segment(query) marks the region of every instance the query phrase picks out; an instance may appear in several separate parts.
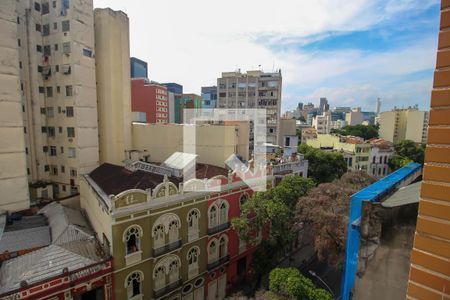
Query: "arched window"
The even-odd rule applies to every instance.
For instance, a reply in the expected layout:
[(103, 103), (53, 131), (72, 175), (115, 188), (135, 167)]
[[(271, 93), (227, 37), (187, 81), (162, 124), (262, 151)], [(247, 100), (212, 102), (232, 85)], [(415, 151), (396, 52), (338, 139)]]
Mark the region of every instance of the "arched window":
[(187, 258), (188, 260), (188, 265), (197, 264), (198, 264), (198, 260), (199, 250), (197, 247), (192, 247), (188, 252)]
[(220, 239), (219, 244), (219, 249), (218, 258), (221, 258), (226, 256), (227, 254), (227, 241), (225, 237), (223, 235)]
[(155, 227), (153, 232), (154, 242), (154, 248), (158, 248), (164, 246), (165, 244), (165, 239), (164, 226), (161, 224), (160, 224)]
[(126, 244), (126, 249), (127, 255), (136, 252), (140, 250), (140, 238), (142, 234), (140, 228), (136, 226), (132, 226), (127, 230), (124, 237), (124, 241)]
[(141, 272), (132, 272), (127, 278), (126, 283), (127, 293), (128, 299), (132, 299), (131, 298), (141, 294), (141, 283), (143, 280), (143, 276)]
[(249, 198), (247, 193), (245, 193), (240, 197), (239, 201), (240, 205), (241, 208), (243, 204), (247, 202), (248, 198)]
[(208, 261), (209, 263), (213, 262), (217, 260), (217, 245), (216, 241), (213, 240), (209, 245), (208, 250)]
[(164, 266), (160, 266), (156, 268), (154, 272), (154, 280), (155, 290), (157, 290), (163, 288), (166, 284), (166, 275), (165, 268)]
[(223, 201), (220, 206), (219, 211), (220, 209), (220, 224), (223, 224), (227, 222), (228, 220), (228, 206), (226, 202), (224, 201)]
[(381, 164), (383, 162), (383, 158), (381, 155), (379, 158), (379, 163)]
[(172, 283), (178, 280), (179, 278), (179, 265), (178, 260), (173, 260), (169, 265), (169, 283)]
[(176, 220), (172, 220), (169, 224), (169, 243), (172, 243), (178, 240), (179, 233), (179, 229), (178, 221)]
[(193, 210), (189, 211), (187, 219), (188, 223), (188, 230), (198, 230), (198, 222), (200, 215), (200, 213), (198, 209), (191, 209)]
[(209, 211), (209, 226), (210, 228), (214, 227), (218, 225), (217, 214), (217, 207), (215, 205), (211, 206), (211, 207)]

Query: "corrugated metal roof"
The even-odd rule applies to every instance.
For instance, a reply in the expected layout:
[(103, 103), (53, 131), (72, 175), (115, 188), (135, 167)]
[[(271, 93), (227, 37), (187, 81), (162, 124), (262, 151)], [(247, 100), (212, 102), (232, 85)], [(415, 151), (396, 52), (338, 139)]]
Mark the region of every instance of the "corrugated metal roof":
[[(96, 245), (92, 242), (84, 242), (75, 249), (73, 244), (69, 248), (65, 246), (51, 245), (38, 250), (13, 259), (8, 260), (3, 263), (0, 270), (0, 293), (4, 293), (19, 288), (22, 281), (26, 281), (28, 285), (37, 282), (56, 276), (61, 275), (64, 267), (71, 271), (88, 266), (100, 260), (96, 254)], [(78, 253), (73, 250), (79, 250), (83, 248), (83, 251)]]
[(40, 226), (40, 227), (24, 229), (22, 230), (8, 231), (4, 232), (1, 238), (0, 243), (0, 253), (7, 251), (12, 252), (46, 246), (51, 243), (50, 234), (50, 230), (48, 226)]
[(418, 203), (419, 201), (420, 190), (421, 182), (417, 182), (401, 188), (397, 191), (380, 204), (384, 207), (389, 207), (387, 208), (405, 205), (413, 203)]
[(94, 239), (94, 234), (87, 221), (83, 216), (80, 211), (63, 206), (59, 203), (53, 202), (44, 207), (38, 212), (43, 214), (47, 217), (51, 231), (52, 243), (61, 245), (62, 244), (81, 239), (84, 240)]

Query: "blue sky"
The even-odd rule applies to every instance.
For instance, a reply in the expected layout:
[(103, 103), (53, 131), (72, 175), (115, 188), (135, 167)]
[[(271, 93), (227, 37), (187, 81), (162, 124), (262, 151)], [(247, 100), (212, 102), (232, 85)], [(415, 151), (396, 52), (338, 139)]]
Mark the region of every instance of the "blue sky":
[(376, 97), (382, 98), (382, 110), (417, 104), (424, 109), (428, 108), (436, 53), (440, 0), (280, 0), (275, 2), (267, 0), (230, 0), (219, 5), (207, 0), (130, 1), (110, 0), (94, 0), (95, 7), (109, 7), (122, 10), (130, 17), (130, 41), (131, 55), (149, 61), (150, 79), (163, 82), (177, 82), (184, 85), (186, 92), (200, 93), (200, 86), (214, 85), (221, 72), (226, 71), (256, 69), (260, 64), (265, 72), (281, 68), (283, 76), (283, 89), (282, 110), (293, 109), (299, 101), (318, 103), (319, 97), (328, 97), (331, 106), (360, 106), (365, 110), (373, 110)]

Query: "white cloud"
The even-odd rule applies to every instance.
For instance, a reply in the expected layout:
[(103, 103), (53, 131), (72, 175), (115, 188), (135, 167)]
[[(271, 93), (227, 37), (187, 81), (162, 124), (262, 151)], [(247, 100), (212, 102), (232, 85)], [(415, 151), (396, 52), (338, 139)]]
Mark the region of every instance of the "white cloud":
[[(109, 7), (122, 10), (127, 13), (130, 19), (130, 32), (131, 54), (149, 62), (149, 75), (151, 79), (162, 82), (177, 82), (183, 84), (186, 92), (200, 93), (200, 86), (215, 84), (221, 72), (241, 68), (242, 70), (255, 69), (260, 65), (267, 71), (281, 67), (283, 74), (284, 91), (289, 91), (297, 86), (307, 86), (312, 89), (325, 81), (344, 74), (350, 74), (357, 79), (368, 75), (367, 70), (374, 76), (391, 75), (400, 75), (429, 68), (434, 56), (434, 47), (430, 47), (430, 41), (387, 54), (367, 54), (358, 50), (344, 50), (329, 52), (308, 53), (294, 50), (289, 46), (294, 42), (327, 36), (329, 31), (349, 31), (366, 29), (383, 20), (408, 11), (420, 9), (437, 0), (406, 0), (390, 1), (386, 7), (378, 0), (349, 0), (345, 1), (327, 0), (281, 0), (277, 2), (266, 0), (233, 0), (217, 3), (207, 0), (124, 1), (120, 0), (94, 0), (95, 7)], [(299, 95), (283, 92), (283, 107), (289, 107)]]

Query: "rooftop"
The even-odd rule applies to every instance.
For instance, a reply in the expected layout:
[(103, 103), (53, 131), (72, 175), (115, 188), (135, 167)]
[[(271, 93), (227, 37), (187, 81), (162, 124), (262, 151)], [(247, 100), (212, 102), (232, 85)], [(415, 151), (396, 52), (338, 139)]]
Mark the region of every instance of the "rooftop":
[[(108, 195), (117, 195), (124, 191), (131, 189), (140, 189), (144, 190), (149, 189), (153, 189), (164, 180), (164, 175), (162, 175), (140, 170), (132, 171), (120, 166), (105, 163), (92, 171), (89, 175), (94, 182)], [(196, 164), (196, 178), (202, 179), (205, 178), (211, 178), (218, 175), (222, 175), (227, 176), (228, 172), (226, 169), (215, 166), (203, 164)], [(168, 179), (176, 185), (182, 182), (182, 178), (178, 178), (173, 176), (169, 176)]]

